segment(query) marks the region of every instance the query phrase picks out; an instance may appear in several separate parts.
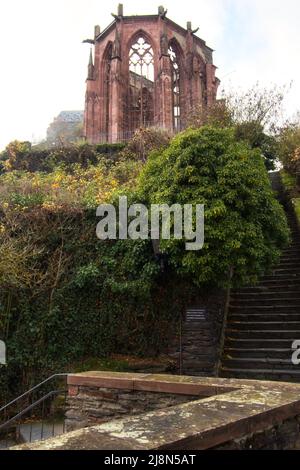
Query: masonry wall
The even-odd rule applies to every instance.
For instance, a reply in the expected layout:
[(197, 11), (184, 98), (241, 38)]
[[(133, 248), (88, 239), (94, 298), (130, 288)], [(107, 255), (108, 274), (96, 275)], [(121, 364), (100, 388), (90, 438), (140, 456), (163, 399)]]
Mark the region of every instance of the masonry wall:
[[(37, 450), (159, 450), (169, 451), (210, 450), (282, 450), (300, 449), (300, 384), (245, 380), (206, 378), (149, 374), (114, 373), (96, 371), (68, 375), (69, 397), (71, 409), (91, 415), (91, 410), (107, 408), (111, 416), (100, 417), (101, 423), (84, 429), (79, 429), (48, 441), (23, 445), (18, 448)], [(143, 408), (137, 419), (134, 414)], [(94, 394), (99, 395), (96, 404)], [(84, 405), (80, 404), (80, 400), (86, 401)]]
[(203, 310), (203, 317), (191, 321), (188, 317), (188, 310), (184, 313), (180, 330), (178, 334), (174, 335), (174, 339), (169, 349), (168, 354), (172, 359), (176, 360), (177, 366), (177, 371), (185, 375), (204, 377), (216, 377), (218, 372), (218, 367), (221, 354), (221, 338), (224, 315), (226, 304), (227, 292), (220, 290), (201, 296), (200, 293), (191, 305), (191, 309)]
[(174, 128), (173, 115), (173, 71), (167, 47), (171, 44), (176, 47), (180, 65), (180, 90), (181, 124), (184, 128), (188, 114), (197, 106), (206, 106), (215, 102), (219, 81), (215, 76), (216, 68), (213, 64), (212, 51), (201, 38), (195, 35), (191, 25), (185, 29), (168, 19), (163, 12), (156, 15), (134, 16), (124, 16), (120, 14), (113, 23), (101, 33), (97, 30), (94, 40), (90, 40), (95, 46), (94, 63), (90, 62), (86, 92), (84, 130), (86, 138), (90, 143), (109, 142), (116, 142), (126, 140), (131, 130), (129, 125), (130, 115), (128, 104), (130, 100), (129, 83), (129, 52), (131, 47), (139, 37), (143, 37), (151, 44), (154, 55), (154, 98), (153, 103), (154, 109), (152, 125), (162, 127), (172, 132)]
[(97, 424), (106, 422), (116, 418), (144, 413), (148, 411), (163, 409), (191, 401), (199, 399), (199, 396), (182, 395), (154, 392), (135, 391), (128, 389), (117, 389), (80, 386), (69, 390), (69, 395), (67, 400), (66, 423), (67, 430), (70, 431)]
[(300, 416), (296, 416), (275, 426), (271, 426), (267, 429), (265, 429), (260, 432), (255, 433), (251, 435), (247, 435), (240, 439), (229, 441), (219, 446), (209, 449), (212, 450), (300, 450)]

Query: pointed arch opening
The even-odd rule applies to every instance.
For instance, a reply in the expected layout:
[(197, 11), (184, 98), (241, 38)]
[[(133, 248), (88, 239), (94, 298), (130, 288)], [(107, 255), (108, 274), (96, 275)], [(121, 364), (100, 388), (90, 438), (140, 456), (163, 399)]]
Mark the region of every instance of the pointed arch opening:
[(175, 132), (179, 132), (182, 127), (182, 115), (181, 96), (182, 92), (181, 85), (181, 73), (182, 75), (181, 66), (181, 52), (176, 40), (171, 40), (169, 43), (168, 53), (170, 58), (172, 69), (172, 99), (173, 121), (173, 127)]
[(154, 51), (151, 43), (147, 36), (142, 31), (134, 35), (131, 41), (129, 47), (128, 68), (129, 66), (129, 87), (128, 118), (131, 135), (140, 127), (148, 127), (153, 125), (154, 119)]
[(105, 100), (104, 105), (104, 111), (105, 133), (105, 141), (109, 141), (110, 118), (111, 112), (110, 113), (111, 97), (111, 62), (112, 58), (113, 46), (112, 42), (109, 42), (107, 46), (103, 55), (103, 75), (104, 93), (103, 95)]

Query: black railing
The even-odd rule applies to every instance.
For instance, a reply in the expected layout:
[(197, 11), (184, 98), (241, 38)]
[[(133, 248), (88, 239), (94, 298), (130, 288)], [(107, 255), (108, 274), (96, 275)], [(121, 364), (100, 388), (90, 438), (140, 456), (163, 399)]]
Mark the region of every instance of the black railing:
[(0, 447), (6, 448), (14, 444), (26, 441), (31, 442), (37, 440), (42, 440), (65, 432), (65, 416), (67, 392), (66, 379), (68, 374), (55, 374), (48, 378), (0, 408)]
[(116, 143), (126, 143), (132, 139), (137, 131), (141, 129), (149, 129), (165, 130), (171, 135), (175, 135), (180, 132), (184, 130), (187, 126), (182, 123), (178, 124), (177, 128), (172, 130), (168, 128), (163, 124), (151, 122), (146, 122), (141, 125), (131, 130), (121, 130), (117, 133), (112, 132), (106, 133), (99, 133), (97, 140), (100, 144), (111, 142)]

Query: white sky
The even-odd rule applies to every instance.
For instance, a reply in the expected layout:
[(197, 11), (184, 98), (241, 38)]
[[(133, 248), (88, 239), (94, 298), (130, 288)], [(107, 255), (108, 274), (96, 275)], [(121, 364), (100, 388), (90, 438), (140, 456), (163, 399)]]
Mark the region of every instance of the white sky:
[[(0, 0), (0, 150), (12, 140), (36, 140), (45, 137), (47, 126), (61, 110), (83, 109), (89, 45), (81, 43), (83, 39), (93, 37), (94, 24), (100, 24), (102, 29), (111, 22), (110, 12), (116, 12), (118, 1), (78, 0)], [(287, 83), (293, 80), (293, 87), (286, 102), (287, 115), (295, 113), (300, 107), (300, 0), (146, 0), (123, 0), (125, 14), (154, 14), (161, 2), (168, 10), (168, 17), (184, 26), (191, 19), (194, 27), (200, 27), (199, 35), (215, 50), (214, 61), (219, 68), (217, 75), (221, 78), (223, 87), (246, 87), (258, 81), (264, 84)]]

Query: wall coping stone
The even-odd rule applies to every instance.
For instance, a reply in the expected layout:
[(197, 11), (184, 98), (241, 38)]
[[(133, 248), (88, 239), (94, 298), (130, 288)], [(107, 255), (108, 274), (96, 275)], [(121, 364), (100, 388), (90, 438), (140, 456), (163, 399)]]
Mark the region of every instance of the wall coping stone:
[(169, 393), (184, 395), (197, 395), (206, 397), (228, 392), (236, 388), (227, 384), (217, 383), (212, 379), (202, 379), (201, 381), (196, 377), (177, 376), (157, 374), (141, 374), (129, 373), (107, 372), (94, 371), (76, 374), (69, 374), (67, 380), (68, 386), (75, 387), (85, 387), (110, 388), (152, 392)]
[(195, 394), (196, 388), (201, 396), (209, 391), (210, 397), (138, 415), (117, 419), (95, 426), (71, 432), (46, 441), (16, 446), (12, 450), (101, 450), (156, 450), (202, 450), (212, 448), (234, 439), (238, 439), (277, 425), (290, 418), (300, 415), (300, 384), (278, 382), (177, 376), (166, 375), (98, 372), (68, 375), (68, 384), (72, 386), (91, 386), (135, 390), (159, 391), (168, 393)]

